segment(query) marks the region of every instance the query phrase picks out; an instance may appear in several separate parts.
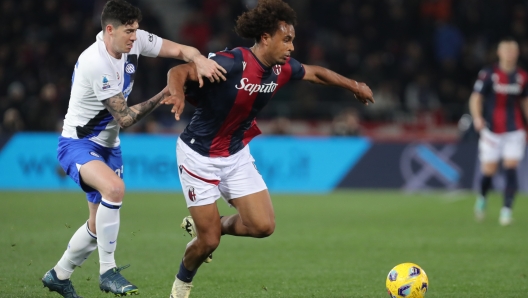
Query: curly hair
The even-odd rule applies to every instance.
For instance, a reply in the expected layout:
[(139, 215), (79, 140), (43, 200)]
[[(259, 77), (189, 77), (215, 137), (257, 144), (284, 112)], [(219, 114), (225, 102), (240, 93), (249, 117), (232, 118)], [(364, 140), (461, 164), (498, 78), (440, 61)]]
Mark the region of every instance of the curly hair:
[(286, 3), (281, 0), (259, 0), (257, 6), (253, 9), (243, 13), (236, 21), (235, 31), (240, 37), (244, 38), (253, 39), (257, 42), (259, 42), (262, 35), (266, 33), (274, 35), (279, 28), (279, 22), (282, 21), (295, 26), (297, 21), (295, 11)]
[(101, 23), (103, 31), (108, 24), (112, 24), (115, 28), (121, 25), (132, 25), (135, 21), (140, 22), (142, 18), (142, 15), (140, 9), (123, 0), (109, 0), (105, 5), (102, 12), (101, 17)]

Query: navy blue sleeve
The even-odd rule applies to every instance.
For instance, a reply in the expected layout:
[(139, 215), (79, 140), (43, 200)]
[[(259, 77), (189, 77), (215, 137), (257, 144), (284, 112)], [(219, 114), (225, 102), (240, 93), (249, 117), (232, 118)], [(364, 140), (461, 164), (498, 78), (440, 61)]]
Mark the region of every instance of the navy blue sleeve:
[(491, 69), (484, 69), (479, 72), (478, 77), (474, 85), (473, 91), (482, 94), (486, 94), (491, 91), (492, 85), (492, 81), (491, 77), (493, 72)]
[(304, 78), (305, 74), (305, 70), (302, 64), (298, 61), (293, 58), (290, 58), (288, 63), (291, 67), (292, 72), (291, 75), (290, 80), (301, 80)]
[(226, 76), (230, 75), (233, 70), (234, 62), (235, 61), (234, 56), (231, 52), (226, 50), (227, 51), (223, 51), (209, 54), (208, 58), (215, 61), (227, 71), (227, 72)]

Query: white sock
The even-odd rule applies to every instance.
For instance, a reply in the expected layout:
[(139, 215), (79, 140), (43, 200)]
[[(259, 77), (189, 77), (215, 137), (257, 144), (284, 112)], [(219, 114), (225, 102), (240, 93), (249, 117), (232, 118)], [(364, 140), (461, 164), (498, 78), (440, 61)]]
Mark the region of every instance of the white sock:
[(81, 266), (84, 262), (97, 247), (97, 236), (91, 232), (88, 227), (88, 223), (84, 223), (74, 234), (70, 240), (67, 248), (62, 257), (54, 268), (57, 274), (57, 277), (61, 280), (69, 279), (77, 266)]
[(114, 258), (114, 254), (116, 247), (120, 223), (120, 208), (122, 203), (117, 203), (102, 199), (96, 215), (96, 227), (98, 236), (97, 243), (99, 251), (100, 267), (100, 275), (112, 268), (116, 267), (116, 263)]

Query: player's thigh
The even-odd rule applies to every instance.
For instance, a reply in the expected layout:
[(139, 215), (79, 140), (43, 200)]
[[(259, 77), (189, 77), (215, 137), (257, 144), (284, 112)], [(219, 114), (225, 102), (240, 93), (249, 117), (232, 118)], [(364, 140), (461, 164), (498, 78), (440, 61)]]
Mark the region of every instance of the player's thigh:
[(117, 175), (115, 171), (108, 166), (105, 162), (98, 160), (93, 160), (88, 162), (81, 167), (79, 172), (83, 183), (100, 192), (102, 196), (106, 199), (117, 202), (121, 201), (124, 194), (125, 188), (123, 180)]
[(489, 164), (498, 163), (501, 157), (502, 150), (503, 146), (503, 140), (500, 135), (493, 133), (486, 129), (483, 129), (480, 134), (479, 142), (478, 146), (479, 152), (479, 159), (482, 164)]
[(499, 165), (499, 163), (497, 162), (482, 162), (481, 165), (481, 171), (484, 175), (488, 176), (492, 176), (493, 175), (497, 172)]
[(523, 159), (525, 153), (526, 141), (526, 134), (524, 130), (516, 130), (518, 131), (509, 132), (505, 134), (504, 139), (504, 146), (502, 154), (503, 163), (505, 168), (513, 168), (517, 167), (518, 163)]
[(270, 195), (267, 189), (265, 189), (258, 192), (247, 195), (239, 198), (233, 199), (230, 202), (237, 210), (244, 225), (258, 228), (275, 230), (275, 215)]
[(213, 245), (218, 244), (221, 234), (221, 224), (219, 212), (216, 203), (206, 205), (189, 207), (189, 211), (193, 219), (195, 226), (196, 231), (199, 239), (210, 243)]

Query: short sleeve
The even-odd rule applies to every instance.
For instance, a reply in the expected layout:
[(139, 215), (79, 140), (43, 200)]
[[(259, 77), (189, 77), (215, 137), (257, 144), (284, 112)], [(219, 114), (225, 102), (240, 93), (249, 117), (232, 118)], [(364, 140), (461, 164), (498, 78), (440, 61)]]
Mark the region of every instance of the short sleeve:
[[(98, 100), (101, 101), (105, 100), (122, 92), (122, 86), (119, 85), (119, 81), (116, 76), (116, 74), (113, 70), (112, 66), (104, 63), (99, 63), (95, 65), (90, 65), (86, 67), (83, 71), (85, 74), (86, 78), (92, 87), (94, 93)], [(82, 64), (77, 67), (83, 67)]]
[(290, 58), (288, 63), (290, 64), (292, 72), (290, 80), (301, 80), (304, 78), (305, 74), (305, 70), (302, 64), (298, 61), (296, 59)]
[(227, 51), (222, 51), (214, 53), (209, 53), (208, 58), (215, 61), (227, 71), (227, 75), (231, 74), (233, 70), (234, 62), (234, 54), (229, 51), (225, 50)]
[(139, 49), (139, 53), (144, 56), (151, 57), (157, 57), (162, 47), (163, 39), (154, 34), (148, 32), (143, 30), (138, 29), (136, 33), (137, 38), (136, 42)]
[(490, 89), (492, 84), (491, 75), (492, 74), (491, 70), (486, 69), (479, 71), (478, 78), (474, 84), (473, 91), (482, 94), (488, 93)]

